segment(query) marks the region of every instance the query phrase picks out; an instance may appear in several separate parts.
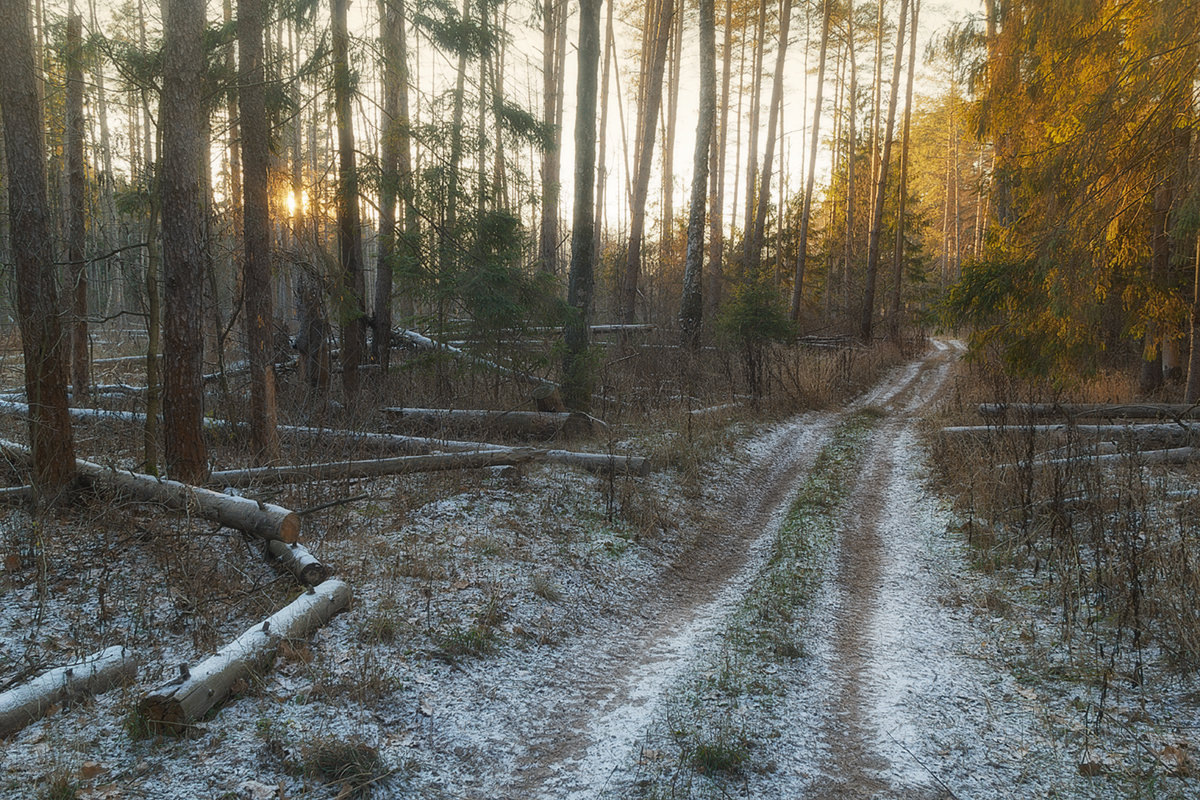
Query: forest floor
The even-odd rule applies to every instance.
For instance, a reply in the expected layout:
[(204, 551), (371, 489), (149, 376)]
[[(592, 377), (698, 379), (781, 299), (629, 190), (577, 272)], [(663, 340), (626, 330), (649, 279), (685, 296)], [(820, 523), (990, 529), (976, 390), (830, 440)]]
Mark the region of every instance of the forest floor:
[(299, 508), (364, 491), (368, 499), (306, 517), (304, 539), (355, 589), (355, 605), (181, 738), (146, 737), (131, 712), (141, 694), (282, 605), (296, 591), (262, 564), (242, 537), (191, 521), (175, 524), (141, 505), (103, 503), (47, 520), (18, 510), (0, 512), (0, 689), (75, 655), (126, 642), (143, 655), (140, 681), (34, 723), (4, 743), (0, 758), (0, 797), (157, 798), (314, 798), (349, 796), (352, 784), (385, 797), (456, 798), (744, 797), (819, 798), (1195, 797), (1200, 794), (1195, 755), (1200, 682), (1152, 664), (1140, 686), (1096, 681), (1092, 655), (1074, 651), (1036, 600), (1045, 589), (1037, 575), (982, 573), (959, 523), (930, 483), (923, 429), (956, 387), (960, 343), (936, 339), (926, 354), (897, 368), (843, 409), (812, 411), (774, 422), (733, 417), (705, 427), (623, 432), (615, 451), (665, 453), (647, 478), (594, 476), (549, 466), (374, 480), (293, 491), (270, 499)]

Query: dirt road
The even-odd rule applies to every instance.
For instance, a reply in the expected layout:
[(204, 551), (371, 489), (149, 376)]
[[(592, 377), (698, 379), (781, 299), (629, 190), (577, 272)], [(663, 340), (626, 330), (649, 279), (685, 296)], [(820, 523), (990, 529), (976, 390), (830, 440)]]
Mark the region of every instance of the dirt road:
[[(717, 646), (724, 622), (760, 569), (798, 484), (840, 419), (856, 410), (873, 406), (887, 415), (870, 441), (867, 463), (845, 509), (832, 570), (813, 616), (824, 622), (813, 630), (805, 648), (812, 653), (804, 680), (791, 687), (779, 713), (796, 721), (774, 745), (773, 771), (744, 778), (747, 797), (949, 797), (924, 745), (926, 704), (949, 716), (965, 701), (943, 695), (962, 689), (939, 672), (961, 640), (943, 624), (936, 577), (926, 549), (928, 529), (938, 525), (914, 468), (920, 460), (913, 425), (921, 410), (936, 397), (961, 349), (951, 343), (937, 342), (926, 356), (903, 367), (844, 412), (807, 412), (779, 426), (756, 444), (754, 463), (721, 492), (714, 505), (725, 508), (691, 551), (645, 591), (631, 614), (589, 622), (573, 642), (513, 672), (507, 668), (474, 670), (450, 693), (477, 698), (468, 711), (454, 711), (452, 702), (439, 714), (442, 738), (459, 743), (460, 753), (447, 761), (445, 776), (458, 775), (454, 792), (470, 797), (581, 798), (627, 794), (636, 780), (639, 749), (680, 679)], [(461, 759), (487, 761), (491, 771), (466, 778), (452, 763)]]

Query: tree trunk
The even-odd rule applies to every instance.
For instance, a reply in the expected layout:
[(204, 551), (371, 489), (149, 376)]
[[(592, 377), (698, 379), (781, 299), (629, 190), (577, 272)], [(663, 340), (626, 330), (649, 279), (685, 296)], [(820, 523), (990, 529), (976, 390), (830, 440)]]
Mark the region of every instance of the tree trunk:
[(3, 120), (12, 244), (18, 311), (25, 368), (25, 387), (30, 403), (29, 432), (34, 464), (34, 482), (42, 496), (53, 497), (73, 479), (75, 472), (71, 424), (67, 411), (66, 355), (54, 276), (54, 257), (47, 195), (41, 106), (39, 100), (28, 5), (24, 0), (0, 0), (0, 30), (6, 31), (5, 54), (0, 60), (0, 112)]
[(341, 277), (337, 307), (342, 331), (341, 356), (343, 389), (349, 401), (357, 396), (360, 384), (359, 367), (363, 362), (366, 349), (364, 296), (365, 288), (351, 91), (351, 75), (348, 61), (347, 0), (331, 0), (335, 103), (339, 160), (337, 191), (338, 241)]
[(854, 249), (855, 173), (857, 150), (856, 120), (857, 116), (857, 51), (854, 22), (854, 15), (852, 11), (847, 16), (847, 35), (850, 63), (850, 76), (848, 112), (849, 113), (846, 151), (847, 163), (844, 258), (842, 274), (842, 296), (844, 309), (849, 312), (849, 288)]
[(546, 124), (552, 126), (550, 139), (543, 153), (542, 170), (542, 195), (539, 269), (544, 272), (557, 275), (558, 229), (560, 190), (561, 150), (562, 130), (553, 124), (559, 117), (559, 86), (565, 79), (565, 59), (559, 51), (559, 25), (565, 23), (568, 8), (565, 0), (545, 0), (543, 7), (543, 102)]
[(587, 354), (594, 282), (595, 232), (594, 206), (596, 169), (596, 150), (597, 72), (599, 64), (600, 32), (600, 0), (580, 0), (579, 56), (575, 134), (574, 203), (571, 256), (568, 289), (568, 304), (571, 313), (564, 330), (566, 349), (562, 387), (563, 401), (568, 408), (583, 411), (589, 409), (594, 378)]
[(663, 146), (662, 171), (663, 175), (662, 190), (662, 203), (660, 251), (665, 254), (673, 251), (674, 229), (674, 146), (676, 138), (681, 67), (682, 47), (683, 14), (681, 10), (672, 17), (672, 36), (670, 48), (670, 64), (667, 80), (667, 90), (668, 94), (665, 112), (665, 128)]
[(753, 45), (750, 106), (747, 136), (746, 185), (745, 208), (743, 219), (743, 250), (739, 273), (752, 279), (757, 277), (748, 274), (747, 267), (753, 257), (754, 239), (752, 234), (756, 218), (756, 204), (758, 185), (758, 141), (761, 111), (761, 101), (767, 8), (767, 0), (760, 1)]
[(898, 213), (897, 213), (895, 243), (893, 257), (893, 282), (889, 318), (889, 335), (893, 342), (899, 343), (902, 330), (900, 317), (902, 288), (903, 264), (905, 251), (906, 211), (913, 90), (915, 69), (917, 29), (921, 0), (913, 0), (911, 29), (909, 35), (910, 42), (904, 118), (902, 132), (903, 138), (900, 163)]
[(82, 17), (74, 12), (74, 4), (72, 0), (67, 22), (66, 146), (68, 191), (67, 216), (67, 253), (72, 285), (72, 387), (76, 396), (81, 397), (87, 392), (89, 381), (88, 346), (88, 278), (85, 257), (85, 191), (83, 92), (81, 39)]
[(278, 460), (280, 452), (277, 424), (275, 371), (273, 365), (273, 300), (271, 292), (271, 242), (268, 192), (269, 144), (270, 135), (266, 115), (263, 47), (264, 11), (263, 0), (238, 0), (239, 80), (239, 113), (243, 138), (243, 210), (245, 323), (250, 379), (250, 418), (252, 455), (256, 463), (263, 464)]
[(644, 85), (642, 94), (643, 100), (638, 116), (639, 136), (635, 160), (636, 177), (634, 182), (629, 244), (622, 283), (621, 304), (621, 320), (632, 324), (636, 319), (636, 302), (642, 264), (642, 243), (656, 128), (662, 97), (662, 88), (666, 57), (672, 29), (672, 21), (675, 10), (675, 0), (657, 0), (653, 6), (652, 23), (645, 35), (655, 37), (650, 41), (649, 70), (643, 74)]
[(723, 287), (724, 257), (724, 201), (728, 132), (729, 103), (732, 59), (732, 20), (733, 0), (726, 0), (720, 117), (710, 148), (710, 207), (709, 211), (710, 229), (708, 289), (705, 305), (709, 318), (714, 318), (719, 308)]
[(794, 279), (790, 316), (793, 322), (799, 319), (803, 297), (803, 290), (806, 268), (809, 227), (811, 216), (811, 204), (815, 173), (815, 166), (818, 147), (823, 94), (823, 88), (832, 9), (830, 0), (824, 0), (821, 40), (812, 135), (802, 211), (800, 235)]
[(380, 0), (379, 5), (382, 52), (382, 101), (378, 249), (371, 347), (372, 360), (380, 365), (385, 375), (390, 361), (390, 341), (392, 322), (393, 273), (395, 267), (397, 235), (396, 211), (399, 188), (399, 173), (402, 127), (408, 123), (401, 117), (400, 100), (404, 70), (400, 43), (404, 24), (403, 10), (396, 0)]
[(681, 330), (686, 344), (694, 346), (701, 328), (703, 305), (702, 285), (705, 214), (705, 205), (716, 104), (715, 25), (714, 0), (699, 0), (699, 41), (700, 105), (697, 122), (684, 277), (680, 315)]
[(768, 131), (757, 201), (747, 207), (754, 209), (753, 217), (748, 216), (747, 245), (745, 249), (744, 270), (752, 280), (758, 276), (761, 262), (761, 253), (765, 236), (766, 217), (770, 203), (771, 181), (774, 169), (774, 156), (778, 135), (780, 107), (782, 99), (783, 75), (787, 49), (792, 4), (791, 0), (783, 0), (780, 16), (779, 39), (768, 116)]
[(258, 623), (206, 660), (190, 669), (183, 664), (180, 676), (149, 693), (139, 704), (138, 712), (153, 731), (165, 733), (184, 733), (218, 703), (227, 697), (238, 680), (252, 678), (270, 668), (281, 641), (305, 639), (316, 629), (326, 624), (334, 615), (348, 607), (352, 596), (351, 587), (340, 581), (329, 579), (262, 622)]
[(878, 181), (875, 190), (875, 198), (868, 250), (868, 259), (865, 290), (860, 323), (860, 337), (865, 343), (870, 341), (873, 329), (875, 296), (880, 250), (883, 214), (886, 192), (893, 132), (895, 119), (902, 54), (909, 0), (901, 0), (901, 5), (891, 83), (888, 116), (884, 134)]

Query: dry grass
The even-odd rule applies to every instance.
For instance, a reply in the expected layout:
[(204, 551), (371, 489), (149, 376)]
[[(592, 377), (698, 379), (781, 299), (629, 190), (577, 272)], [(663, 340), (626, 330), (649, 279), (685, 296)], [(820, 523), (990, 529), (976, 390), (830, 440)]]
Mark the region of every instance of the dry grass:
[[(1183, 669), (1200, 667), (1200, 557), (1200, 505), (1196, 498), (1173, 500), (1167, 491), (1196, 485), (1195, 470), (1138, 467), (1135, 446), (1123, 442), (1117, 448), (1131, 457), (1115, 465), (1099, 465), (1086, 457), (1095, 446), (1086, 436), (1071, 434), (1055, 443), (1029, 429), (1030, 419), (1010, 419), (1007, 426), (975, 438), (934, 436), (935, 471), (945, 491), (952, 497), (978, 567), (988, 572), (1010, 570), (1041, 577), (1051, 587), (1042, 597), (1062, 622), (1064, 639), (1086, 645), (1080, 650), (1105, 662), (1099, 680), (1108, 681), (1121, 674), (1138, 683), (1149, 658)], [(1029, 385), (998, 376), (993, 364), (966, 366), (936, 425), (982, 425), (974, 407), (981, 402), (1127, 402), (1135, 395), (1131, 379), (1120, 373), (1102, 373), (1065, 396), (1046, 385)], [(1074, 459), (1054, 466), (1038, 466), (1037, 458)], [(1003, 600), (984, 600), (991, 610), (1003, 610)]]

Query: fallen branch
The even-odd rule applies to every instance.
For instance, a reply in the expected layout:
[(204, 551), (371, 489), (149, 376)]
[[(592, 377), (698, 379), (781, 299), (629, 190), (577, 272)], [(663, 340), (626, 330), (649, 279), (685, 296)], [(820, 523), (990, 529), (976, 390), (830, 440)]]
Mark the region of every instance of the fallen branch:
[(281, 640), (302, 640), (348, 606), (352, 593), (347, 583), (328, 579), (261, 623), (257, 624), (193, 669), (181, 664), (179, 676), (149, 693), (139, 704), (139, 712), (149, 729), (166, 733), (180, 733), (229, 695), (235, 683), (270, 668)]
[(0, 693), (0, 737), (6, 736), (41, 718), (55, 705), (91, 694), (99, 694), (117, 685), (136, 679), (138, 664), (134, 655), (123, 646), (113, 646), (88, 657), (81, 662), (47, 671), (29, 683)]
[[(218, 522), (223, 525), (264, 538), (292, 542), (298, 539), (301, 523), (299, 515), (289, 509), (243, 497), (232, 496), (171, 480), (104, 466), (81, 459), (76, 459), (76, 470), (81, 476), (111, 487), (143, 501), (157, 502), (174, 509), (186, 511)], [(32, 453), (28, 447), (0, 439), (0, 454), (8, 458), (28, 463), (32, 461)]]

